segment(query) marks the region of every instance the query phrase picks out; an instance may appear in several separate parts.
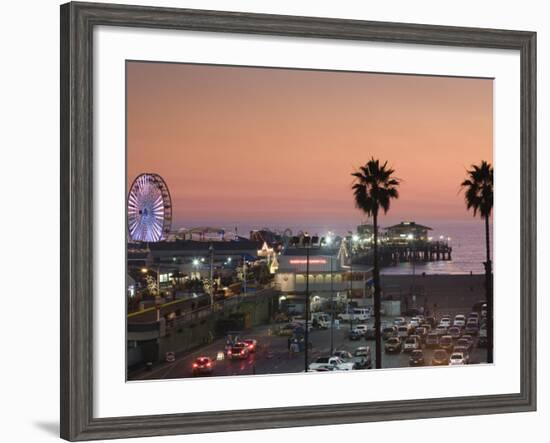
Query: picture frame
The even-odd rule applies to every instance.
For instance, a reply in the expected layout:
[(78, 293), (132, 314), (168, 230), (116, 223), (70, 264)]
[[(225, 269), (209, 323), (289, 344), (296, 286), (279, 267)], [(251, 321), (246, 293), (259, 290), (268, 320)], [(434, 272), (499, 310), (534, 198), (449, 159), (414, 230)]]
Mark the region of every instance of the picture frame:
[[(87, 3), (69, 3), (61, 6), (61, 197), (61, 306), (61, 437), (70, 441), (307, 426), (531, 411), (536, 410), (536, 33), (530, 32), (321, 18)], [(99, 26), (107, 26), (197, 31), (343, 40), (348, 40), (457, 47), (507, 49), (519, 52), (521, 68), (521, 96), (520, 191), (521, 195), (520, 344), (520, 393), (514, 394), (420, 399), (260, 409), (101, 418), (94, 417), (93, 315), (94, 240), (93, 165), (93, 29)]]

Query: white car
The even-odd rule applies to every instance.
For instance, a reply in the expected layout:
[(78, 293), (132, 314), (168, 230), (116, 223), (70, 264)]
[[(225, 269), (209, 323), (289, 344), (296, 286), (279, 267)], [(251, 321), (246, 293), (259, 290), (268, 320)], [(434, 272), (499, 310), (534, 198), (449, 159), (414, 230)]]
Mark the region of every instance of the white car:
[(449, 365), (464, 365), (466, 364), (466, 360), (463, 353), (461, 352), (453, 352), (450, 357), (449, 361)]
[(451, 325), (451, 319), (447, 317), (445, 317), (440, 320), (439, 325), (440, 326), (447, 328), (449, 328)]
[(466, 324), (466, 319), (464, 315), (460, 314), (457, 314), (454, 319), (453, 326), (460, 327), (464, 327)]
[(357, 324), (353, 329), (354, 332), (363, 336), (365, 335), (368, 329), (368, 325), (366, 324)]
[(404, 342), (403, 351), (406, 352), (411, 352), (418, 349), (421, 349), (420, 343), (417, 337), (415, 336), (411, 336), (407, 338), (406, 338)]
[(412, 317), (410, 320), (409, 324), (411, 327), (415, 327), (415, 328), (419, 326), (420, 324), (421, 319), (418, 317)]
[(317, 370), (321, 368), (325, 368), (329, 367), (335, 370), (339, 370), (344, 371), (353, 370), (355, 364), (352, 362), (344, 362), (338, 357), (318, 357), (316, 361), (310, 364), (309, 367), (310, 370)]
[(404, 339), (409, 336), (410, 330), (409, 326), (405, 325), (400, 325), (402, 326), (398, 326), (397, 334), (398, 338), (403, 339)]
[(371, 313), (370, 309), (364, 308), (355, 308), (347, 312), (339, 314), (338, 317), (341, 321), (347, 322), (352, 321), (366, 321), (370, 319)]

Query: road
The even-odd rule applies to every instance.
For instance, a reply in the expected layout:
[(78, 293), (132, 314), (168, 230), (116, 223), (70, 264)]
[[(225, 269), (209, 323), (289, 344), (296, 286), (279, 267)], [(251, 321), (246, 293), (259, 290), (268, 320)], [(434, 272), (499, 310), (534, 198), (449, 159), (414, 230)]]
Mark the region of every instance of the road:
[[(191, 369), (193, 361), (199, 356), (210, 356), (214, 361), (213, 376), (294, 373), (305, 371), (305, 361), (303, 352), (293, 355), (289, 355), (287, 337), (282, 337), (275, 335), (274, 330), (280, 325), (268, 325), (255, 328), (241, 338), (255, 338), (258, 342), (258, 349), (256, 353), (252, 353), (246, 360), (239, 360), (217, 359), (218, 355), (222, 354), (225, 343), (223, 339), (218, 340), (195, 351), (184, 355), (177, 355), (175, 362), (159, 364), (148, 371), (142, 370), (129, 374), (129, 380), (166, 379), (184, 378), (192, 376)], [(333, 339), (335, 350), (345, 350), (352, 351), (361, 346), (370, 346), (374, 367), (375, 349), (375, 340), (366, 340), (350, 341), (347, 337), (350, 328), (349, 324), (342, 324), (339, 329), (334, 329)], [(309, 361), (314, 361), (317, 357), (330, 355), (331, 330), (313, 330), (310, 334), (310, 340), (312, 344)], [(409, 367), (409, 354), (402, 352), (398, 354), (382, 354), (382, 368)], [(486, 350), (477, 348), (476, 344), (471, 354), (471, 364), (486, 362)], [(433, 353), (433, 349), (424, 349), (425, 361), (430, 362)], [(381, 320), (391, 322), (389, 317)], [(456, 313), (447, 311), (452, 315)]]

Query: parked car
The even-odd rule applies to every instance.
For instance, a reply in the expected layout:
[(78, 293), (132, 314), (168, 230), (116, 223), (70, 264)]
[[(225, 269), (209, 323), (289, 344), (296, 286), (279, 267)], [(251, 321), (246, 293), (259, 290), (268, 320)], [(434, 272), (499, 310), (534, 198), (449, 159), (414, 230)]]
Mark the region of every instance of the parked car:
[(371, 313), (370, 309), (360, 308), (354, 308), (344, 313), (338, 314), (338, 318), (342, 321), (347, 322), (352, 321), (354, 322), (359, 321), (363, 322), (369, 320)]
[(476, 312), (470, 312), (468, 315), (467, 320), (471, 320), (469, 319), (474, 318), (478, 320), (479, 323), (480, 317), (480, 313)]
[(456, 365), (465, 365), (466, 361), (463, 353), (459, 352), (453, 352), (450, 357), (449, 361), (449, 365), (453, 366)]
[(468, 352), (471, 352), (472, 346), (472, 342), (466, 338), (463, 337), (456, 341), (456, 348), (461, 347), (462, 347), (466, 348)]
[(386, 353), (400, 353), (402, 348), (402, 344), (401, 340), (397, 337), (390, 337), (385, 343), (384, 348)]
[(419, 326), (420, 326), (420, 321), (421, 321), (420, 317), (416, 316), (410, 319), (409, 324), (410, 326), (415, 328)]
[(472, 319), (471, 321), (469, 320), (464, 330), (465, 334), (474, 336), (478, 335), (479, 331), (479, 326), (477, 320)]
[(320, 368), (324, 368), (331, 367), (335, 370), (340, 370), (345, 371), (352, 370), (355, 364), (351, 362), (344, 362), (338, 357), (331, 356), (333, 357), (320, 357), (316, 359), (316, 361), (310, 364), (309, 367), (310, 370), (317, 370)]
[(457, 314), (454, 319), (453, 326), (460, 327), (464, 327), (466, 323), (466, 318), (464, 315), (460, 314)]
[(442, 325), (438, 325), (435, 329), (434, 331), (439, 335), (441, 336), (443, 335), (447, 335), (448, 331), (448, 329), (446, 326)]
[(453, 352), (454, 353), (460, 353), (462, 354), (464, 358), (465, 364), (469, 364), (470, 360), (470, 355), (467, 347), (461, 346), (455, 346)]
[(454, 326), (448, 329), (448, 335), (449, 335), (455, 340), (459, 339), (461, 337), (462, 333), (462, 332), (461, 328), (457, 326)]
[(417, 350), (421, 348), (420, 340), (418, 336), (414, 335), (406, 338), (403, 345), (403, 352), (411, 352), (415, 350)]
[(202, 356), (195, 359), (192, 364), (192, 372), (193, 376), (202, 375), (211, 375), (213, 370), (213, 363), (211, 357)]
[(370, 347), (365, 346), (363, 347), (358, 347), (353, 353), (353, 360), (356, 364), (357, 369), (372, 369), (372, 360)]
[(330, 315), (327, 314), (322, 312), (316, 312), (311, 314), (311, 323), (313, 327), (321, 329), (328, 329), (331, 325), (331, 319)]
[(452, 326), (450, 317), (444, 317), (440, 320), (438, 328), (440, 326), (447, 328), (446, 329)]
[(391, 327), (387, 327), (382, 330), (382, 336), (384, 340), (386, 340), (392, 337), (398, 336), (397, 335), (397, 327), (395, 326), (389, 326)]
[(409, 359), (409, 366), (424, 366), (425, 364), (424, 354), (422, 350), (418, 349), (412, 351), (410, 356)]
[(347, 363), (350, 362), (355, 363), (353, 355), (348, 351), (344, 350), (338, 350), (334, 351), (333, 356), (340, 358), (343, 362)]
[(449, 356), (447, 352), (443, 349), (437, 349), (436, 351), (435, 349), (432, 359), (432, 365), (436, 366), (449, 365)]
[(401, 339), (405, 339), (409, 335), (410, 331), (410, 328), (406, 325), (400, 325), (402, 326), (398, 326), (397, 335), (397, 337)]
[(355, 329), (353, 329), (349, 331), (348, 336), (349, 340), (355, 341), (360, 340), (363, 336), (363, 334)]
[(366, 324), (358, 324), (352, 329), (354, 330), (360, 334), (362, 336), (364, 336), (368, 328), (368, 325)]
[(435, 332), (434, 332), (427, 334), (425, 344), (426, 342), (426, 347), (431, 348), (437, 348), (439, 345), (439, 334)]

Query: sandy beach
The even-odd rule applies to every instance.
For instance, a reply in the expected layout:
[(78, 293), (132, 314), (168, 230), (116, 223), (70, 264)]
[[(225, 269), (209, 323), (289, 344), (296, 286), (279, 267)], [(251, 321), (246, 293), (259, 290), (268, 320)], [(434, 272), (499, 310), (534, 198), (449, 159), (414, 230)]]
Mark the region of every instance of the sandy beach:
[(435, 302), (441, 307), (466, 308), (470, 308), (476, 301), (485, 300), (484, 275), (477, 274), (467, 275), (414, 275), (381, 275), (381, 285), (384, 296), (390, 296), (396, 299), (403, 299), (410, 294), (414, 286), (414, 293), (418, 294), (416, 302), (418, 306), (427, 306), (431, 308)]

